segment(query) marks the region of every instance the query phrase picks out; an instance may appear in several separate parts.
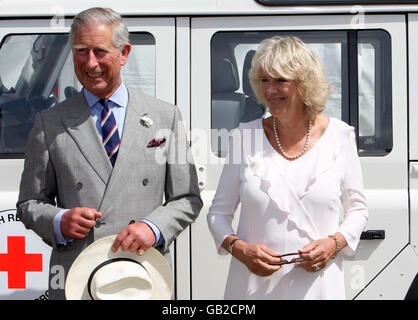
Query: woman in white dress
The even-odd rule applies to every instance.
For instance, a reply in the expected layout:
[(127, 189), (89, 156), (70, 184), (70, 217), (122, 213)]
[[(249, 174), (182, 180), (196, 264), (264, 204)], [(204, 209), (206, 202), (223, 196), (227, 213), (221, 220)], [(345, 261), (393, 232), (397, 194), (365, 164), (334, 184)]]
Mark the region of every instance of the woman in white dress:
[[(207, 217), (209, 226), (220, 254), (233, 254), (224, 299), (345, 299), (344, 276), (340, 252), (350, 256), (354, 254), (368, 218), (368, 211), (363, 189), (362, 174), (356, 146), (354, 129), (342, 121), (321, 115), (331, 91), (321, 64), (313, 52), (298, 38), (273, 37), (262, 42), (253, 59), (250, 74), (250, 82), (259, 102), (268, 108), (271, 117), (241, 124), (231, 135), (228, 160), (224, 166), (218, 187)], [(237, 232), (232, 229), (233, 215), (240, 203), (240, 214)]]

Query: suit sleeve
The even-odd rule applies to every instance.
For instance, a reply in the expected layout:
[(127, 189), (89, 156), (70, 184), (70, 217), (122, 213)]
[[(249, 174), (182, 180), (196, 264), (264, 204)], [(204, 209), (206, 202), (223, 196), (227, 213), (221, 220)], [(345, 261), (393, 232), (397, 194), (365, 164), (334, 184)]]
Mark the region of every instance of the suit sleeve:
[(23, 223), (27, 229), (31, 229), (43, 239), (49, 245), (56, 247), (53, 223), (54, 218), (61, 209), (56, 207), (56, 182), (54, 169), (50, 159), (43, 126), (43, 120), (40, 112), (35, 119), (33, 128), (29, 136), (26, 150), (24, 168), (21, 179), (19, 195), (17, 205), (17, 215)]
[(203, 204), (200, 195), (196, 170), (184, 127), (179, 110), (175, 107), (170, 139), (169, 141), (166, 166), (165, 193), (165, 203), (149, 214), (146, 218), (156, 225), (159, 229), (164, 240), (162, 251), (163, 253), (168, 252), (170, 245), (177, 235), (189, 226), (197, 217)]

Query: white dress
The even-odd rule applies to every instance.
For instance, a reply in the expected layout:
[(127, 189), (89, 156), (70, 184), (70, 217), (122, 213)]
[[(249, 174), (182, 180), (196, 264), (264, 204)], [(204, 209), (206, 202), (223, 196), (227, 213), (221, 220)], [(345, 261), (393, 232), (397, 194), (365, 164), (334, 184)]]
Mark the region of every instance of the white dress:
[[(295, 252), (314, 240), (324, 238), (338, 231), (343, 234), (348, 244), (342, 251), (343, 254), (354, 255), (360, 236), (366, 225), (368, 214), (363, 188), (361, 169), (356, 147), (354, 129), (340, 120), (330, 118), (329, 124), (322, 136), (312, 148), (296, 161), (288, 161), (275, 151), (265, 135), (261, 119), (240, 125), (231, 135), (228, 159), (224, 166), (218, 187), (207, 217), (208, 223), (220, 255), (228, 253), (220, 245), (229, 234), (236, 234), (247, 242), (262, 243), (281, 254)], [(271, 276), (261, 277), (251, 273), (243, 263), (232, 257), (224, 299), (345, 299), (344, 278), (341, 253), (335, 260), (330, 260), (325, 268), (318, 272), (308, 272), (293, 265), (285, 265)], [(232, 227), (233, 215), (239, 204), (241, 204), (238, 229), (235, 233)]]

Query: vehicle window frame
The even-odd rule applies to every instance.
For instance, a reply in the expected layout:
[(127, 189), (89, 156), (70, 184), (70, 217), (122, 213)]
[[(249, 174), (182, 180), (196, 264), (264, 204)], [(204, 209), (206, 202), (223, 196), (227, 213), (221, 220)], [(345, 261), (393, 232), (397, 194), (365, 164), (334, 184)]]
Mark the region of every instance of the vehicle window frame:
[[(0, 43), (0, 51), (9, 37), (18, 36), (16, 37), (33, 36), (37, 36), (37, 37), (32, 44), (32, 48), (41, 38), (41, 36), (61, 36), (54, 39), (59, 45), (59, 54), (53, 55), (51, 56), (56, 58), (51, 64), (46, 57), (40, 68), (43, 68), (43, 64), (51, 65), (51, 71), (43, 81), (42, 80), (43, 86), (37, 85), (32, 85), (28, 87), (25, 95), (10, 100), (9, 102), (16, 101), (20, 99), (26, 103), (22, 106), (23, 114), (27, 121), (31, 124), (29, 128), (22, 128), (18, 134), (19, 135), (23, 133), (23, 138), (26, 138), (26, 146), (28, 135), (33, 125), (34, 118), (40, 105), (47, 103), (50, 107), (56, 104), (56, 98), (54, 101), (53, 90), (55, 81), (50, 80), (60, 73), (55, 70), (61, 69), (66, 60), (61, 57), (68, 55), (68, 51), (70, 50), (68, 43), (68, 33), (52, 32), (54, 33), (42, 32), (38, 33), (32, 32), (26, 32), (24, 33), (7, 33), (2, 39)], [(1, 152), (4, 150), (0, 150), (0, 159), (24, 159), (24, 152)], [(43, 70), (36, 74), (32, 74), (29, 80), (36, 83), (36, 79), (42, 76), (45, 72)], [(21, 74), (15, 85), (17, 87), (23, 79)], [(4, 134), (3, 130), (0, 126), (0, 134)], [(3, 121), (1, 114), (0, 116), (0, 121)], [(45, 92), (50, 89), (50, 94)]]
[[(220, 48), (214, 48), (214, 44), (218, 40), (215, 38), (221, 34), (231, 34), (232, 39), (234, 34), (241, 34), (250, 35), (253, 33), (264, 33), (266, 36), (261, 37), (259, 41), (274, 35), (295, 35), (303, 39), (317, 36), (320, 40), (331, 39), (333, 35), (346, 34), (347, 38), (347, 42), (341, 42), (341, 119), (355, 128), (359, 156), (364, 157), (368, 156), (372, 157), (389, 155), (393, 147), (392, 101), (391, 49), (391, 36), (385, 29), (367, 29), (363, 30), (343, 29), (330, 29), (328, 30), (251, 30), (218, 31), (213, 34), (211, 40), (211, 84), (213, 88), (213, 63), (214, 52)], [(379, 150), (365, 149), (367, 137), (361, 137), (359, 134), (359, 92), (358, 88), (359, 84), (358, 73), (358, 45), (365, 42), (368, 39), (374, 42), (381, 42), (380, 58), (375, 58), (375, 81), (376, 85), (375, 92), (375, 102), (374, 106), (375, 114), (375, 128), (380, 130), (377, 134), (381, 137), (380, 141), (376, 142), (376, 147), (383, 141), (382, 146)], [(226, 156), (225, 150), (221, 148), (227, 144), (224, 142), (219, 143), (219, 136), (217, 142), (211, 140), (211, 151), (217, 157), (222, 158)], [(214, 130), (212, 109), (211, 111), (211, 129)], [(211, 90), (211, 109), (213, 106), (213, 90)], [(386, 111), (385, 117), (381, 116), (379, 112), (382, 110)], [(380, 100), (384, 101), (384, 107), (379, 108)], [(385, 75), (385, 78), (379, 77), (379, 73)], [(217, 137), (212, 131), (212, 138)], [(221, 133), (222, 138), (226, 135)], [(362, 42), (358, 42), (360, 37)], [(356, 69), (356, 73), (351, 71)], [(377, 97), (380, 92), (381, 96)], [(305, 37), (301, 37), (302, 33)]]
[[(5, 42), (11, 37), (37, 36), (33, 41), (32, 48), (41, 36), (48, 36), (61, 35), (65, 37), (65, 43), (60, 50), (55, 60), (50, 63), (54, 64), (47, 72), (51, 72), (45, 76), (44, 86), (40, 86), (35, 83), (29, 86), (24, 95), (10, 99), (10, 102), (22, 99), (22, 103), (33, 98), (43, 97), (47, 99), (55, 97), (55, 101), (47, 107), (48, 109), (63, 100), (58, 101), (60, 93), (54, 91), (55, 85), (60, 78), (60, 76), (69, 57), (71, 58), (71, 48), (68, 39), (70, 34), (61, 32), (51, 33), (43, 32), (37, 33), (8, 33), (1, 39), (0, 46), (1, 51)], [(145, 93), (156, 96), (156, 48), (157, 42), (154, 34), (148, 31), (133, 31), (129, 33), (130, 41), (133, 46), (136, 44), (149, 44), (154, 46), (153, 57), (154, 61), (153, 72), (153, 82), (150, 86), (150, 92)], [(35, 114), (41, 110), (33, 111), (26, 103), (20, 107), (25, 110), (24, 113), (27, 118), (28, 123), (22, 123), (16, 133), (19, 138), (15, 149), (22, 149), (24, 139), (26, 139), (26, 145), (29, 133), (32, 128)], [(22, 152), (8, 152), (7, 149), (4, 149), (0, 140), (0, 159), (24, 159), (25, 155), (24, 151)], [(0, 107), (0, 139), (3, 133), (1, 109)], [(140, 38), (135, 39), (135, 35), (145, 35), (144, 39), (144, 43), (140, 42)], [(82, 85), (78, 83), (73, 92), (78, 92)], [(39, 74), (32, 74), (31, 77), (40, 78)], [(20, 73), (17, 82), (18, 84), (22, 76)], [(39, 73), (45, 74), (45, 72), (41, 71)], [(29, 52), (28, 57), (32, 54)], [(11, 149), (15, 148), (11, 145)], [(16, 71), (21, 73), (21, 70)], [(26, 126), (29, 125), (29, 130)], [(127, 78), (126, 81), (130, 82)]]

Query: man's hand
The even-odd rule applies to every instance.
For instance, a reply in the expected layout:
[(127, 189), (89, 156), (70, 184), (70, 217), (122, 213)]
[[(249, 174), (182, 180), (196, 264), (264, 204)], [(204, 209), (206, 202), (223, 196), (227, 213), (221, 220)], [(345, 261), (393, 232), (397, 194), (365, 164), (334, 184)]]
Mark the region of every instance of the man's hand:
[(91, 208), (83, 207), (77, 207), (71, 209), (67, 211), (63, 214), (60, 222), (61, 232), (66, 236), (70, 238), (80, 239), (84, 239), (88, 233), (96, 224), (95, 220), (101, 217), (103, 215), (95, 209)]
[(121, 231), (116, 238), (112, 246), (112, 251), (116, 252), (120, 246), (124, 251), (129, 250), (133, 252), (137, 252), (140, 254), (139, 250), (146, 250), (155, 244), (156, 240), (155, 235), (150, 226), (143, 222), (139, 222), (130, 224)]

